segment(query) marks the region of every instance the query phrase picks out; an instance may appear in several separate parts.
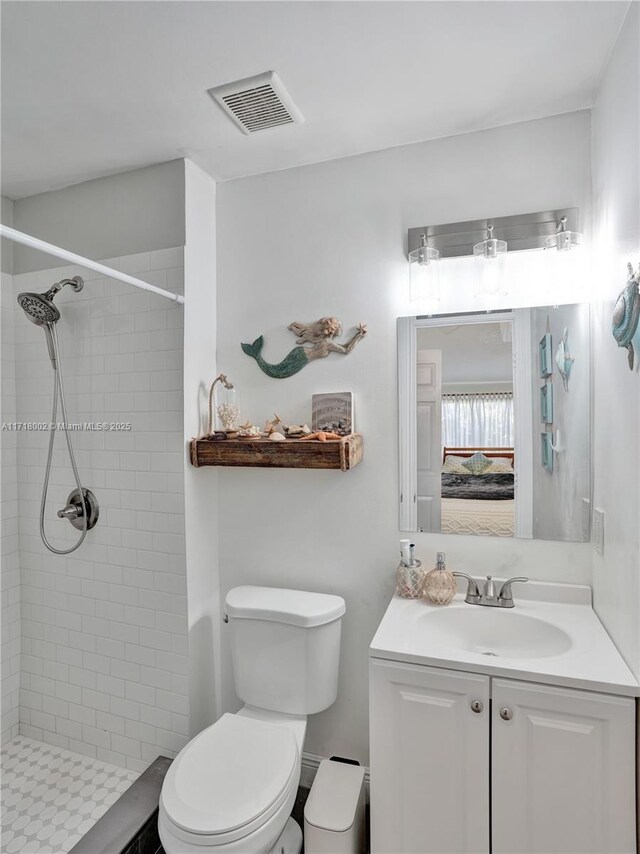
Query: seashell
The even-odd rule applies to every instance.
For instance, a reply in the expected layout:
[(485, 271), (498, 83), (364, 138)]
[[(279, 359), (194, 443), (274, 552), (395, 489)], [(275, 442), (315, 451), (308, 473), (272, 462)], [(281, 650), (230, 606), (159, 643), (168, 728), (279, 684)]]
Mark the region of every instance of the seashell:
[(281, 433), (277, 432), (272, 432), (274, 433), (269, 434), (269, 439), (272, 441), (286, 441), (286, 440), (285, 436)]
[(281, 419), (275, 412), (273, 420), (267, 420), (265, 423), (264, 434), (269, 435), (273, 434), (278, 428), (281, 423)]
[(241, 426), (241, 427), (237, 432), (238, 438), (249, 438), (253, 439), (258, 438), (262, 435), (260, 428), (252, 424), (246, 424)]
[(307, 435), (311, 433), (309, 426), (305, 424), (306, 425), (284, 425), (285, 434), (290, 437), (293, 437)]

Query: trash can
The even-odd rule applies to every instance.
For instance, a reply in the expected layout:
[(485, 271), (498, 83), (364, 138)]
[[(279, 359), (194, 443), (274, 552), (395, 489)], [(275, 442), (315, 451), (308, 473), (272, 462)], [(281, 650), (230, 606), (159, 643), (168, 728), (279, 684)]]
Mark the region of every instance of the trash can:
[(365, 772), (363, 767), (338, 761), (323, 760), (320, 764), (304, 808), (304, 844), (305, 854), (364, 854), (366, 841), (365, 824), (365, 793), (364, 780)]

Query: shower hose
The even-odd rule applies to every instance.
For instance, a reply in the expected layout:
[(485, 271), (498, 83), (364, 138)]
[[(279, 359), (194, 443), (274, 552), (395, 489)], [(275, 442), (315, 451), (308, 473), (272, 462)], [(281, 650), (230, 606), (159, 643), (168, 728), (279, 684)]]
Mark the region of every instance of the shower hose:
[[(74, 552), (83, 542), (86, 536), (88, 528), (88, 509), (73, 450), (69, 433), (67, 413), (57, 334), (55, 323), (48, 324), (52, 336), (55, 354), (53, 394), (53, 403), (50, 427), (48, 451), (40, 510), (40, 532), (42, 540), (47, 549), (55, 554), (64, 555)], [(73, 473), (82, 503), (83, 511), (82, 515), (83, 527), (78, 541), (71, 547), (67, 549), (59, 549), (53, 546), (47, 538), (44, 525), (46, 501), (50, 477), (55, 435), (58, 404), (59, 397), (63, 425)]]

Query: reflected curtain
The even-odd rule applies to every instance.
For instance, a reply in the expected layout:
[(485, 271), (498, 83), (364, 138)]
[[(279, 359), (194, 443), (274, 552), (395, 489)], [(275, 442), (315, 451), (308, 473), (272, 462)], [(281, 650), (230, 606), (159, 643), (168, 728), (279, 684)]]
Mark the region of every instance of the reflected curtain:
[(442, 429), (444, 446), (471, 447), (514, 447), (513, 414), (513, 393), (479, 393), (477, 394), (445, 394), (442, 398)]

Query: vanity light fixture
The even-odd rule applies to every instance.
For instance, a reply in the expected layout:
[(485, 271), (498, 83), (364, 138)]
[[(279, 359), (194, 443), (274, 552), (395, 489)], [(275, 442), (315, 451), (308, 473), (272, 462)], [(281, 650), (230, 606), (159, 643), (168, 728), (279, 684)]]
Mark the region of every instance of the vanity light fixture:
[(507, 241), (493, 237), (494, 224), (488, 223), (486, 229), (487, 234), (485, 239), (475, 244), (473, 248), (473, 255), (481, 264), (476, 295), (491, 295), (504, 292), (504, 286), (506, 267)]
[[(440, 258), (440, 262), (455, 258), (475, 257), (473, 277), (477, 284), (475, 292), (477, 296), (506, 295), (507, 271), (507, 257), (524, 251), (543, 249), (548, 246), (564, 249), (577, 246), (583, 236), (577, 232), (579, 212), (577, 208), (557, 208), (544, 211), (433, 225), (423, 225), (408, 229), (408, 249), (410, 266), (411, 300), (438, 301), (441, 277), (445, 275), (445, 283), (448, 291), (447, 265), (430, 263)], [(573, 264), (573, 258), (564, 251), (552, 264), (556, 277), (565, 260)]]
[(440, 298), (439, 275), (439, 266), (440, 252), (436, 249), (428, 246), (427, 236), (424, 232), (420, 237), (420, 242), (418, 248), (409, 252), (410, 286), (410, 301), (433, 302), (438, 302)]
[(580, 245), (583, 237), (582, 233), (575, 231), (567, 230), (567, 216), (563, 216), (557, 226), (556, 233), (550, 236), (545, 239), (545, 248), (554, 248), (560, 251), (569, 251), (574, 247)]

